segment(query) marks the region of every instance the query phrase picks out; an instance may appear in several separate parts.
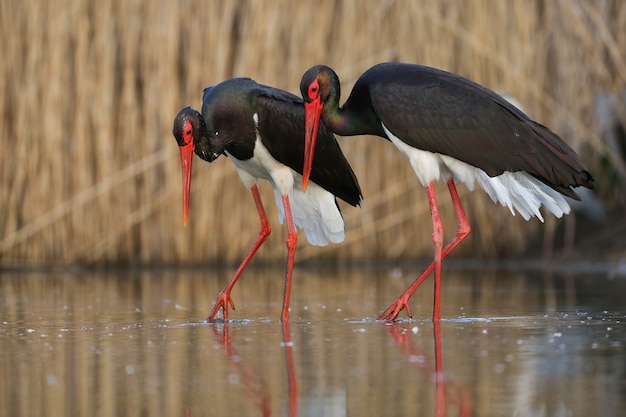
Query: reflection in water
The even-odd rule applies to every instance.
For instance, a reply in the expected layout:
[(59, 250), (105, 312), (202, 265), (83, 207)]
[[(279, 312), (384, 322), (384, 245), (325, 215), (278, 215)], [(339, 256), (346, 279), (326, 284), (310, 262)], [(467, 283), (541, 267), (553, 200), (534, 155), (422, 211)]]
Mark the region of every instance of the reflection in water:
[(282, 324), (283, 338), (283, 343), (285, 351), (286, 363), (288, 379), (289, 395), (289, 417), (293, 417), (297, 416), (298, 404), (297, 398), (298, 392), (294, 366), (293, 353), (293, 345), (291, 341), (291, 334), (289, 330), (289, 322), (285, 320)]
[[(470, 416), (472, 411), (471, 394), (467, 387), (458, 387), (452, 379), (447, 377), (443, 369), (441, 350), (441, 322), (433, 323), (434, 358), (422, 352), (420, 347), (410, 338), (410, 331), (401, 324), (381, 322), (377, 325), (383, 326), (398, 346), (411, 365), (422, 374), (425, 379), (434, 383), (435, 387), (435, 406), (434, 413), (436, 417), (446, 416), (446, 401), (454, 405), (458, 416), (465, 417)], [(226, 357), (230, 362), (235, 370), (236, 380), (245, 396), (259, 411), (261, 416), (271, 416), (271, 396), (268, 390), (268, 382), (257, 373), (247, 367), (241, 356), (237, 354), (233, 345), (233, 341), (229, 335), (229, 321), (211, 325), (214, 334)], [(295, 366), (293, 356), (293, 345), (289, 328), (289, 322), (281, 323), (283, 335), (283, 343), (288, 385), (288, 417), (298, 417), (298, 393)], [(344, 395), (326, 394), (320, 402), (311, 397), (307, 403), (306, 415), (341, 416), (346, 416), (348, 412), (345, 401), (345, 392), (341, 391)], [(234, 379), (229, 375), (229, 381)]]
[(626, 280), (598, 275), (570, 276), (484, 270), (470, 272), (447, 270), (442, 283), (442, 323), (432, 324), (432, 292), (423, 287), (412, 297), (413, 320), (390, 324), (373, 320), (421, 268), (416, 266), (415, 271), (353, 270), (322, 272), (295, 270), (289, 328), (279, 323), (283, 270), (249, 270), (235, 290), (239, 308), (227, 323), (204, 324), (203, 319), (227, 272), (152, 271), (118, 274), (3, 274), (0, 285), (0, 415), (15, 416), (119, 415), (182, 416), (358, 416), (619, 415), (626, 405), (626, 335), (623, 299)]
[[(225, 355), (233, 365), (236, 372), (236, 382), (241, 385), (246, 396), (259, 410), (262, 416), (271, 416), (271, 396), (268, 390), (268, 383), (260, 375), (256, 374), (247, 368), (240, 355), (236, 354), (233, 346), (233, 342), (229, 335), (229, 326), (232, 324), (227, 321), (219, 324), (215, 323), (211, 325), (213, 332), (222, 348)], [(283, 344), (285, 355), (287, 373), (288, 389), (288, 405), (289, 417), (294, 417), (298, 415), (298, 394), (292, 348), (291, 335), (289, 331), (289, 321), (281, 322), (283, 337)]]
[(211, 326), (214, 334), (226, 357), (232, 365), (236, 373), (229, 375), (229, 380), (234, 381), (241, 386), (245, 396), (259, 409), (261, 416), (271, 416), (271, 406), (270, 395), (267, 388), (267, 382), (260, 376), (248, 370), (245, 363), (240, 356), (236, 353), (229, 335), (229, 322), (221, 324), (215, 324)]
[[(470, 416), (472, 412), (472, 402), (470, 390), (466, 387), (461, 387), (456, 384), (453, 378), (449, 377), (445, 372), (443, 366), (441, 338), (441, 323), (437, 321), (433, 323), (434, 360), (429, 360), (430, 355), (423, 353), (421, 349), (410, 337), (410, 332), (399, 324), (395, 323), (387, 323), (386, 331), (391, 335), (412, 366), (435, 384), (435, 403), (434, 416), (439, 417), (446, 415), (446, 404), (452, 404), (456, 412), (454, 415), (465, 417)], [(431, 362), (435, 362), (433, 367)]]

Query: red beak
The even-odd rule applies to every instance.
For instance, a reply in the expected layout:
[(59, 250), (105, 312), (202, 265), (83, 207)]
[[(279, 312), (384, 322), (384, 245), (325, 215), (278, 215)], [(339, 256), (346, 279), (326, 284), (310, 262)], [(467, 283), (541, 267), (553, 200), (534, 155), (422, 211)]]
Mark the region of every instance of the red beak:
[(303, 180), (302, 187), (304, 192), (306, 189), (312, 167), (313, 160), (317, 137), (319, 124), (323, 105), (319, 97), (310, 102), (305, 102), (305, 146), (304, 151)]
[(182, 174), (183, 196), (183, 216), (184, 224), (186, 227), (188, 217), (190, 194), (190, 189), (193, 157), (195, 146), (193, 140), (190, 140), (187, 144), (179, 147), (181, 158)]

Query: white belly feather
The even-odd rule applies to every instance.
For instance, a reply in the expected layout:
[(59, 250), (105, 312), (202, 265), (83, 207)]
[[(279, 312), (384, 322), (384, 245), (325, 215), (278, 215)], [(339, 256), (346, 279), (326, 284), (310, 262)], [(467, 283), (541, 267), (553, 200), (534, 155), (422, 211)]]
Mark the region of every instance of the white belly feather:
[(326, 246), (329, 242), (336, 243), (342, 242), (345, 237), (344, 224), (342, 216), (336, 204), (334, 195), (313, 182), (309, 182), (306, 193), (302, 191), (302, 176), (290, 168), (275, 160), (261, 141), (257, 133), (253, 158), (245, 161), (239, 160), (228, 154), (229, 158), (235, 165), (242, 182), (249, 188), (258, 182), (258, 179), (264, 179), (270, 182), (273, 188), (278, 209), (279, 222), (282, 224), (285, 218), (282, 195), (288, 195), (294, 223), (296, 227), (303, 230), (310, 244), (320, 246)]
[(413, 169), (421, 183), (425, 186), (436, 180), (446, 180), (451, 177), (457, 182), (463, 183), (469, 190), (473, 190), (476, 182), (486, 191), (493, 201), (509, 208), (513, 216), (516, 209), (526, 221), (535, 216), (543, 222), (544, 220), (539, 209), (543, 205), (558, 218), (570, 212), (570, 208), (563, 195), (527, 173), (523, 171), (510, 172), (505, 170), (500, 176), (490, 177), (483, 170), (445, 155), (420, 150), (408, 145), (391, 133), (383, 123), (382, 127), (392, 142), (401, 152), (407, 156)]

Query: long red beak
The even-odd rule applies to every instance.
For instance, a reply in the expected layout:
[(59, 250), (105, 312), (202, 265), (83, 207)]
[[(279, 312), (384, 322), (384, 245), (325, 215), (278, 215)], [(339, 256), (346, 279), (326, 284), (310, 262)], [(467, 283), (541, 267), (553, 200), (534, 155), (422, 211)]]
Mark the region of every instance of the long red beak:
[(319, 98), (305, 104), (305, 146), (304, 151), (303, 178), (302, 187), (305, 192), (312, 167), (313, 160), (319, 125), (323, 105)]
[(185, 146), (179, 146), (181, 158), (182, 174), (183, 196), (183, 216), (184, 224), (186, 227), (188, 217), (190, 194), (190, 189), (193, 157), (195, 146), (193, 140), (190, 140)]

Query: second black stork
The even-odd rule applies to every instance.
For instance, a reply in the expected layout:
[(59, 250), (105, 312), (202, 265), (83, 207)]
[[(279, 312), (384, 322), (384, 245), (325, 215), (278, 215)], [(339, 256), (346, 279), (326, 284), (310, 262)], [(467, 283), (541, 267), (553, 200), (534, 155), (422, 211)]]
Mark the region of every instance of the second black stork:
[[(592, 188), (593, 178), (575, 152), (553, 132), (532, 120), (521, 111), (493, 91), (458, 75), (430, 67), (403, 63), (382, 63), (372, 67), (360, 76), (343, 107), (339, 107), (340, 85), (337, 75), (330, 67), (320, 65), (311, 68), (303, 75), (300, 86), (306, 109), (306, 141), (303, 182), (305, 189), (312, 164), (320, 117), (327, 129), (339, 135), (347, 136), (367, 134), (379, 136), (389, 140), (408, 158), (415, 173), (427, 191), (433, 228), (434, 261), (426, 270), (378, 319), (394, 320), (404, 308), (411, 317), (408, 301), (417, 288), (434, 269), (435, 273), (435, 286), (433, 320), (440, 320), (440, 289), (441, 261), (471, 232), (454, 183), (461, 182), (471, 190), (477, 182), (494, 201), (518, 212), (527, 220), (534, 216), (542, 220), (541, 205), (559, 218), (571, 210), (563, 195), (578, 199), (573, 187), (581, 186)], [(446, 180), (458, 220), (457, 234), (443, 247), (443, 229), (433, 185), (435, 180)]]
[(231, 279), (219, 295), (215, 305), (207, 320), (212, 322), (221, 308), (224, 320), (228, 319), (228, 306), (235, 308), (230, 293), (237, 280), (256, 252), (272, 231), (258, 191), (259, 179), (267, 180), (273, 187), (281, 224), (286, 219), (288, 231), (286, 242), (288, 251), (283, 308), (281, 318), (283, 322), (288, 321), (293, 266), (297, 236), (296, 227), (303, 229), (309, 243), (316, 245), (341, 242), (344, 238), (344, 223), (336, 200), (336, 196), (354, 206), (360, 204), (361, 192), (357, 179), (332, 134), (321, 127), (316, 150), (320, 157), (310, 171), (312, 185), (305, 194), (302, 189), (302, 177), (304, 145), (304, 110), (301, 98), (284, 91), (259, 84), (248, 78), (234, 78), (204, 90), (202, 114), (188, 107), (181, 110), (174, 120), (173, 133), (180, 148), (183, 177), (183, 194), (184, 222), (187, 222), (193, 153), (210, 163), (223, 154), (234, 163), (242, 183), (251, 190), (261, 222), (261, 229), (257, 240)]

